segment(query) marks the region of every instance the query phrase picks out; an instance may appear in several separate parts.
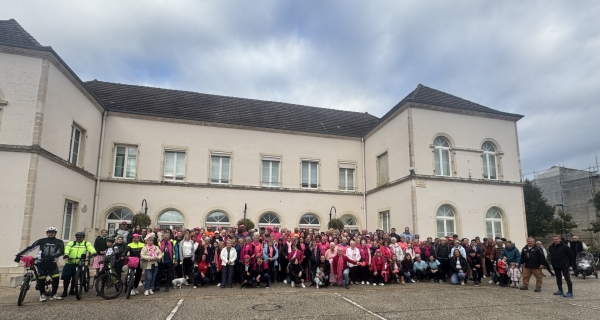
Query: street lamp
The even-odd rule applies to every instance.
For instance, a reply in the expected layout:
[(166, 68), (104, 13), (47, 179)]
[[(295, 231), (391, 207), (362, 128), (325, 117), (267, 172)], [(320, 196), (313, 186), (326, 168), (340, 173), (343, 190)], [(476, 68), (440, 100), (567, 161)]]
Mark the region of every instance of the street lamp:
[(147, 215), (147, 209), (148, 211), (147, 204), (147, 203), (146, 199), (143, 199), (141, 205), (141, 209), (145, 212), (143, 213)]
[(329, 221), (331, 221), (332, 217), (332, 212), (333, 210), (336, 217), (337, 212), (336, 208), (334, 207), (336, 206), (332, 206), (330, 209), (329, 217)]

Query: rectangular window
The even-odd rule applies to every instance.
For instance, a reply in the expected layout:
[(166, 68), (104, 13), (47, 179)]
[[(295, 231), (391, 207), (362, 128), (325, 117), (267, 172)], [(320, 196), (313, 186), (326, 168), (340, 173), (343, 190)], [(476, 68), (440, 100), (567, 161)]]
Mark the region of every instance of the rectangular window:
[(355, 163), (339, 163), (339, 187), (341, 191), (355, 191)]
[(390, 219), (389, 212), (390, 211), (384, 211), (379, 213), (380, 227), (380, 229), (384, 231), (385, 232), (389, 232)]
[(387, 152), (380, 155), (377, 160), (378, 178), (378, 186), (380, 186), (388, 183), (389, 181), (388, 164), (388, 156)]
[(211, 175), (210, 182), (214, 184), (230, 184), (230, 168), (231, 158), (230, 154), (227, 155), (218, 153), (220, 154), (211, 154)]
[(137, 147), (125, 146), (116, 146), (115, 149), (114, 170), (113, 177), (124, 178), (128, 178), (132, 179), (136, 177), (137, 151)]
[(71, 140), (70, 143), (69, 159), (68, 161), (72, 164), (76, 166), (79, 166), (79, 160), (80, 156), (82, 135), (83, 135), (82, 130), (75, 126), (72, 126)]
[(63, 228), (62, 231), (63, 231), (62, 238), (64, 240), (69, 240), (71, 236), (72, 229), (74, 217), (77, 207), (77, 203), (72, 201), (66, 200), (64, 206)]
[(164, 173), (164, 180), (169, 181), (183, 181), (185, 178), (185, 165), (186, 153), (183, 151), (171, 151), (165, 150)]
[(280, 187), (280, 157), (262, 157), (262, 172), (261, 185), (264, 187)]
[(318, 189), (318, 168), (319, 162), (315, 161), (303, 160), (302, 163), (302, 188), (311, 189)]

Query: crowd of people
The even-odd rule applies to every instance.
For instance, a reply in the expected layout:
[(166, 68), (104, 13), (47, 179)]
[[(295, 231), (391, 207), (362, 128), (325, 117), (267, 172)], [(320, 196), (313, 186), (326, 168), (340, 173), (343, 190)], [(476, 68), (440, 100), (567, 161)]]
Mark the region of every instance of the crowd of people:
[[(544, 267), (554, 276), (554, 269), (559, 290), (553, 294), (573, 297), (569, 271), (577, 251), (588, 250), (576, 237), (568, 246), (556, 236), (548, 249), (552, 257), (552, 269), (547, 260), (547, 252), (541, 243), (529, 238), (525, 247), (520, 250), (509, 240), (501, 238), (460, 238), (456, 233), (447, 237), (421, 239), (418, 234), (412, 235), (408, 226), (401, 235), (393, 227), (389, 233), (378, 229), (374, 232), (345, 230), (281, 229), (276, 226), (246, 230), (244, 225), (227, 228), (217, 227), (215, 231), (210, 224), (206, 228), (180, 229), (143, 228), (137, 225), (132, 231), (124, 221), (121, 228), (111, 235), (103, 229), (92, 245), (84, 240), (83, 232), (76, 233), (76, 241), (70, 241), (65, 249), (60, 248), (62, 241), (55, 239), (56, 228), (47, 229), (48, 238), (40, 239), (17, 255), (15, 261), (38, 246), (39, 250), (36, 260), (40, 276), (51, 275), (54, 281), (50, 300), (59, 300), (75, 292), (67, 290), (75, 269), (66, 265), (75, 265), (82, 253), (94, 254), (93, 265), (98, 275), (109, 262), (120, 278), (126, 256), (139, 258), (132, 295), (139, 294), (138, 286), (144, 274), (144, 295), (151, 295), (163, 288), (167, 293), (173, 286), (190, 285), (194, 288), (213, 285), (225, 289), (238, 284), (240, 288), (263, 287), (268, 288), (277, 283), (293, 286), (322, 288), (330, 286), (337, 286), (349, 289), (351, 285), (411, 284), (425, 281), (465, 285), (470, 280), (474, 286), (479, 286), (483, 278), (489, 278), (490, 284), (527, 290), (531, 276), (536, 277), (535, 292), (541, 292)], [(62, 255), (68, 262), (63, 269), (64, 293), (58, 297), (58, 268), (55, 261)], [(562, 278), (566, 281), (568, 288), (567, 294), (562, 291)], [(42, 285), (40, 301), (46, 300)]]

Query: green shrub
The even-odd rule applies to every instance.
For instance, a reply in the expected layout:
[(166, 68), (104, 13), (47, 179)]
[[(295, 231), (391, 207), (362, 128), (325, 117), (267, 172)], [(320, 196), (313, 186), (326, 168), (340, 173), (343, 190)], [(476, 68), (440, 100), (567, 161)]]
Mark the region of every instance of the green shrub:
[(132, 224), (132, 228), (134, 228), (139, 225), (143, 228), (150, 226), (151, 222), (151, 220), (149, 216), (142, 212), (139, 212), (133, 216), (131, 224)]
[(254, 229), (255, 225), (253, 221), (249, 219), (240, 219), (236, 224), (238, 227), (243, 224), (244, 225), (246, 230), (253, 229)]
[(331, 219), (328, 224), (328, 228), (332, 229), (336, 229), (340, 231), (343, 231), (345, 225), (344, 224), (342, 220), (335, 218), (337, 219)]

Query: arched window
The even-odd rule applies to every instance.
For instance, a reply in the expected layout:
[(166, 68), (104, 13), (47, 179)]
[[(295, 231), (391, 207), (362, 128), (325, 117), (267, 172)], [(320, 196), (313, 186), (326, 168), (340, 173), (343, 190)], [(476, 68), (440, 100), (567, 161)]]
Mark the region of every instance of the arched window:
[(344, 223), (345, 229), (350, 229), (350, 231), (358, 230), (359, 228), (357, 220), (354, 216), (347, 214), (345, 215), (344, 215), (340, 218), (343, 223)]
[[(107, 219), (106, 229), (108, 230), (108, 235), (114, 235), (115, 231), (119, 229), (121, 222), (126, 222), (130, 224), (133, 217), (133, 213), (129, 209), (125, 208), (115, 208), (108, 214)], [(129, 225), (130, 229), (132, 227)]]
[(216, 211), (208, 215), (205, 222), (205, 225), (214, 225), (218, 226), (229, 227), (230, 225), (230, 219), (224, 212)]
[(496, 150), (493, 144), (489, 142), (484, 142), (482, 146), (483, 153), (482, 157), (483, 161), (483, 169), (484, 179), (497, 179), (496, 154)]
[(434, 155), (435, 171), (435, 175), (442, 176), (451, 176), (450, 166), (450, 154), (449, 147), (450, 149), (450, 144), (446, 138), (439, 136), (434, 139)]
[(180, 212), (173, 210), (169, 210), (164, 212), (159, 216), (158, 221), (159, 226), (161, 229), (166, 228), (172, 229), (176, 226), (183, 227), (184, 222), (184, 218), (182, 214)]
[(280, 220), (278, 216), (275, 213), (267, 212), (260, 217), (258, 223), (258, 227), (261, 228), (269, 226), (273, 226), (273, 227), (277, 226), (280, 227)]
[(318, 217), (314, 214), (310, 213), (306, 214), (304, 214), (300, 219), (299, 227), (302, 229), (306, 228), (319, 230), (320, 228), (320, 221)]
[(454, 210), (449, 206), (445, 205), (440, 207), (437, 211), (436, 217), (437, 225), (437, 237), (439, 238), (454, 234), (455, 230), (455, 215)]
[(490, 208), (486, 214), (486, 225), (487, 235), (488, 239), (493, 239), (497, 237), (503, 238), (503, 226), (502, 215), (500, 211), (496, 208)]

